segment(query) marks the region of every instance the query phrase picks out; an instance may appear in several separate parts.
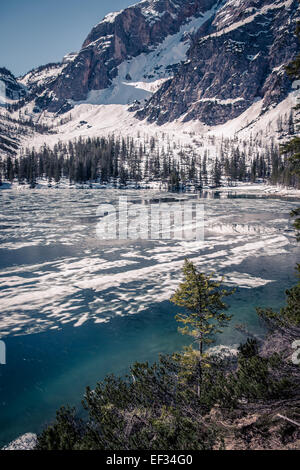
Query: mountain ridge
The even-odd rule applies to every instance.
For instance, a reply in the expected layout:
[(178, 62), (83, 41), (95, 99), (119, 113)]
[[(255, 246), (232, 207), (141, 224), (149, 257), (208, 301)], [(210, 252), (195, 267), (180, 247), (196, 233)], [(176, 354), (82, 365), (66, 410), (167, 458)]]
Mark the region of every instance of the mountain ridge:
[[(204, 0), (176, 2), (169, 0), (145, 0), (118, 12), (108, 15), (91, 30), (78, 53), (73, 55), (68, 62), (59, 66), (56, 75), (45, 81), (35, 100), (38, 109), (56, 113), (65, 113), (81, 102), (89, 102), (90, 93), (99, 95), (98, 104), (131, 104), (135, 101), (143, 101), (132, 111), (137, 111), (134, 117), (161, 124), (179, 119), (184, 121), (199, 120), (210, 126), (222, 124), (242, 114), (258, 99), (264, 99), (262, 111), (276, 105), (284, 99), (291, 90), (291, 83), (284, 71), (284, 66), (294, 57), (299, 46), (294, 31), (299, 13), (298, 0), (232, 0), (226, 1)], [(131, 64), (151, 69), (147, 74), (139, 72), (135, 78), (130, 71)], [(157, 56), (168, 57), (171, 46), (167, 43), (170, 38), (176, 38), (172, 51), (173, 57), (159, 61)], [(149, 93), (149, 87), (136, 85), (134, 91), (132, 83), (152, 83), (160, 79)], [(119, 103), (115, 97), (117, 86), (124, 98)], [(126, 67), (129, 71), (122, 76), (121, 71)], [(147, 93), (141, 93), (136, 89), (144, 89)], [(195, 23), (194, 31), (188, 26)], [(166, 49), (162, 48), (163, 42), (167, 42)]]
[[(216, 132), (220, 136), (225, 125), (231, 135), (244, 129), (249, 133), (254, 129), (266, 129), (278, 137), (276, 120), (288, 113), (296, 99), (296, 91), (285, 72), (285, 66), (296, 54), (299, 44), (294, 32), (299, 15), (298, 0), (230, 0), (219, 2), (214, 0), (198, 1), (145, 0), (123, 10), (108, 15), (91, 29), (79, 53), (71, 53), (64, 57), (61, 63), (44, 65), (30, 71), (16, 82), (27, 93), (11, 105), (14, 119), (21, 113), (36, 122), (55, 127), (60, 139), (95, 135), (100, 132), (120, 132), (131, 133), (133, 128), (147, 128), (151, 124), (168, 129), (174, 134), (179, 124), (194, 132)], [(51, 143), (55, 137), (42, 135), (25, 144), (41, 146), (45, 140)], [(88, 121), (88, 126), (82, 126), (81, 121)]]
[[(175, 120), (184, 115), (183, 121), (199, 119), (209, 125), (218, 125), (235, 118), (244, 112), (258, 99), (264, 99), (262, 112), (283, 100), (291, 90), (292, 85), (283, 68), (296, 53), (299, 46), (297, 39), (293, 34), (292, 22), (296, 25), (298, 14), (298, 2), (289, 1), (276, 3), (263, 1), (254, 2), (245, 0), (241, 5), (246, 8), (234, 13), (241, 24), (233, 23), (223, 30), (220, 28), (224, 15), (229, 15), (228, 2), (216, 15), (210, 27), (197, 31), (197, 38), (188, 53), (188, 59), (179, 69), (175, 77), (163, 85), (142, 110), (137, 113), (137, 117), (161, 124)], [(258, 4), (260, 10), (252, 12), (250, 6), (254, 3)], [(265, 30), (260, 29), (267, 26)]]
[[(118, 67), (126, 60), (131, 59), (145, 53), (150, 53), (153, 48), (162, 43), (167, 36), (176, 34), (184, 23), (190, 18), (204, 12), (215, 3), (215, 0), (184, 0), (180, 2), (174, 2), (170, 0), (152, 0), (151, 2), (143, 1), (125, 9), (120, 12), (104, 18), (99, 24), (94, 27), (83, 44), (82, 48), (74, 59), (57, 78), (50, 90), (39, 101), (39, 106), (53, 112), (62, 112), (70, 110), (71, 102), (86, 101), (89, 91), (106, 89), (111, 85), (112, 81), (118, 74)], [(49, 99), (50, 92), (55, 98)]]

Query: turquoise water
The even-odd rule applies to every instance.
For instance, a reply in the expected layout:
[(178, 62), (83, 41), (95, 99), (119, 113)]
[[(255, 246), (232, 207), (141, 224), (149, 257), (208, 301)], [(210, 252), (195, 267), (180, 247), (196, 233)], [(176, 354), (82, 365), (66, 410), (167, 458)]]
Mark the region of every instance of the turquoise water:
[[(5, 444), (25, 432), (37, 432), (54, 417), (56, 409), (63, 404), (78, 405), (87, 385), (93, 386), (109, 372), (123, 374), (134, 361), (154, 361), (160, 353), (170, 353), (183, 347), (186, 339), (179, 335), (174, 317), (175, 308), (167, 301), (178, 282), (183, 259), (187, 256), (206, 272), (213, 270), (224, 275), (226, 284), (239, 287), (230, 301), (230, 311), (234, 316), (232, 323), (217, 340), (217, 344), (237, 345), (244, 338), (234, 327), (236, 323), (244, 323), (252, 333), (263, 335), (263, 330), (255, 313), (255, 306), (281, 306), (284, 300), (284, 290), (295, 282), (293, 267), (300, 252), (293, 239), (288, 213), (298, 203), (276, 199), (205, 199), (205, 238), (204, 242), (184, 241), (118, 241), (100, 242), (96, 236), (96, 209), (100, 203), (115, 201), (125, 193), (132, 202), (157, 200), (174, 201), (174, 194), (161, 194), (139, 191), (49, 191), (1, 191), (0, 196), (1, 211), (0, 284), (0, 338), (5, 341), (7, 350), (7, 364), (0, 367), (0, 445)], [(185, 200), (193, 197), (181, 195)]]

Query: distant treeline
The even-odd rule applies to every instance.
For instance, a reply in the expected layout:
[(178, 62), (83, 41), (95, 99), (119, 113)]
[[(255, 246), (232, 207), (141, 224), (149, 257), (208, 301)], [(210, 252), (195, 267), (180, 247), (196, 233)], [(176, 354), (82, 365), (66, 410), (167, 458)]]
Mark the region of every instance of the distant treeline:
[[(67, 178), (70, 182), (79, 183), (94, 182), (113, 183), (117, 186), (125, 186), (129, 183), (134, 183), (138, 186), (141, 182), (160, 181), (166, 184), (170, 190), (180, 190), (192, 184), (197, 190), (208, 186), (219, 187), (224, 180), (230, 185), (238, 181), (249, 181), (254, 182), (258, 179), (287, 186), (300, 187), (299, 180), (292, 172), (288, 154), (281, 155), (278, 147), (272, 140), (269, 146), (259, 146), (255, 143), (224, 138), (217, 151), (218, 157), (210, 156), (209, 147), (200, 153), (191, 146), (181, 147), (167, 139), (163, 143), (153, 136), (136, 139), (129, 137), (124, 138), (112, 136), (76, 140), (65, 143), (59, 142), (51, 149), (45, 145), (40, 150), (28, 149), (18, 158), (13, 159), (9, 156), (4, 161), (0, 161), (0, 182), (4, 179), (11, 181), (17, 181), (21, 184), (28, 183), (33, 188), (39, 178), (47, 178), (50, 183), (57, 183), (63, 178)], [(216, 144), (212, 136), (211, 146)], [(205, 146), (199, 142), (198, 147)]]

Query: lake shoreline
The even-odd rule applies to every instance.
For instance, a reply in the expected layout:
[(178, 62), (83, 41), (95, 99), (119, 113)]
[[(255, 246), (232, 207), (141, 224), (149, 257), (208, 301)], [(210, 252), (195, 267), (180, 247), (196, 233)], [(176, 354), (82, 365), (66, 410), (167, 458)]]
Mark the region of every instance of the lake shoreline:
[[(4, 181), (0, 187), (0, 190), (27, 191), (30, 190), (93, 190), (108, 189), (133, 190), (154, 191), (171, 192), (166, 183), (160, 181), (146, 182), (142, 181), (137, 184), (133, 183), (123, 186), (113, 183), (106, 183), (94, 181), (86, 183), (71, 183), (66, 178), (57, 183), (50, 183), (45, 179), (39, 179), (33, 189), (28, 183), (21, 184)], [(250, 183), (248, 182), (237, 182), (231, 185), (225, 184), (218, 187), (205, 186), (201, 189), (195, 189), (192, 184), (175, 191), (171, 191), (175, 194), (200, 194), (204, 192), (213, 194), (216, 193), (224, 194), (227, 192), (235, 192), (239, 194), (249, 194), (259, 196), (277, 196), (285, 198), (291, 198), (300, 199), (300, 190), (292, 187), (286, 187), (278, 185), (273, 185), (263, 182)]]

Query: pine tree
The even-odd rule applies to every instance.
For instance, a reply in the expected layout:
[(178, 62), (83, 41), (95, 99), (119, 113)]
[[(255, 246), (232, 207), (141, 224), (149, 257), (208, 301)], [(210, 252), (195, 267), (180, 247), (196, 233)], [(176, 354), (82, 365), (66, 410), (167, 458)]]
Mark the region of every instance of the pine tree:
[(2, 186), (2, 175), (3, 167), (2, 158), (0, 155), (0, 186)]
[(205, 152), (202, 164), (202, 176), (204, 185), (206, 185), (208, 184), (207, 171), (207, 151), (205, 151)]
[(295, 327), (300, 327), (300, 263), (296, 267), (298, 278), (297, 284), (290, 289), (286, 290), (286, 305), (277, 312), (270, 308), (256, 308), (258, 314), (266, 323), (270, 329), (281, 327), (295, 329)]
[(218, 159), (216, 158), (214, 167), (213, 172), (213, 182), (216, 188), (221, 186), (221, 177), (222, 173), (221, 169), (221, 165)]
[(290, 112), (288, 124), (288, 131), (289, 135), (294, 135), (295, 131), (293, 116), (293, 111), (291, 110)]
[(213, 336), (217, 333), (221, 332), (220, 328), (226, 326), (231, 319), (231, 316), (224, 313), (228, 306), (223, 302), (223, 298), (232, 294), (233, 290), (229, 291), (221, 288), (221, 282), (212, 280), (213, 275), (208, 276), (203, 273), (199, 272), (192, 262), (186, 259), (183, 268), (184, 281), (179, 286), (177, 290), (170, 300), (176, 305), (185, 308), (187, 312), (176, 315), (176, 320), (185, 326), (178, 329), (181, 333), (191, 336), (198, 345), (198, 369), (197, 392), (198, 396), (200, 396), (201, 385), (203, 369), (203, 363), (205, 359), (204, 350), (204, 345), (213, 343)]
[(6, 179), (10, 181), (12, 183), (14, 179), (14, 168), (12, 160), (10, 156), (8, 156), (6, 163)]

